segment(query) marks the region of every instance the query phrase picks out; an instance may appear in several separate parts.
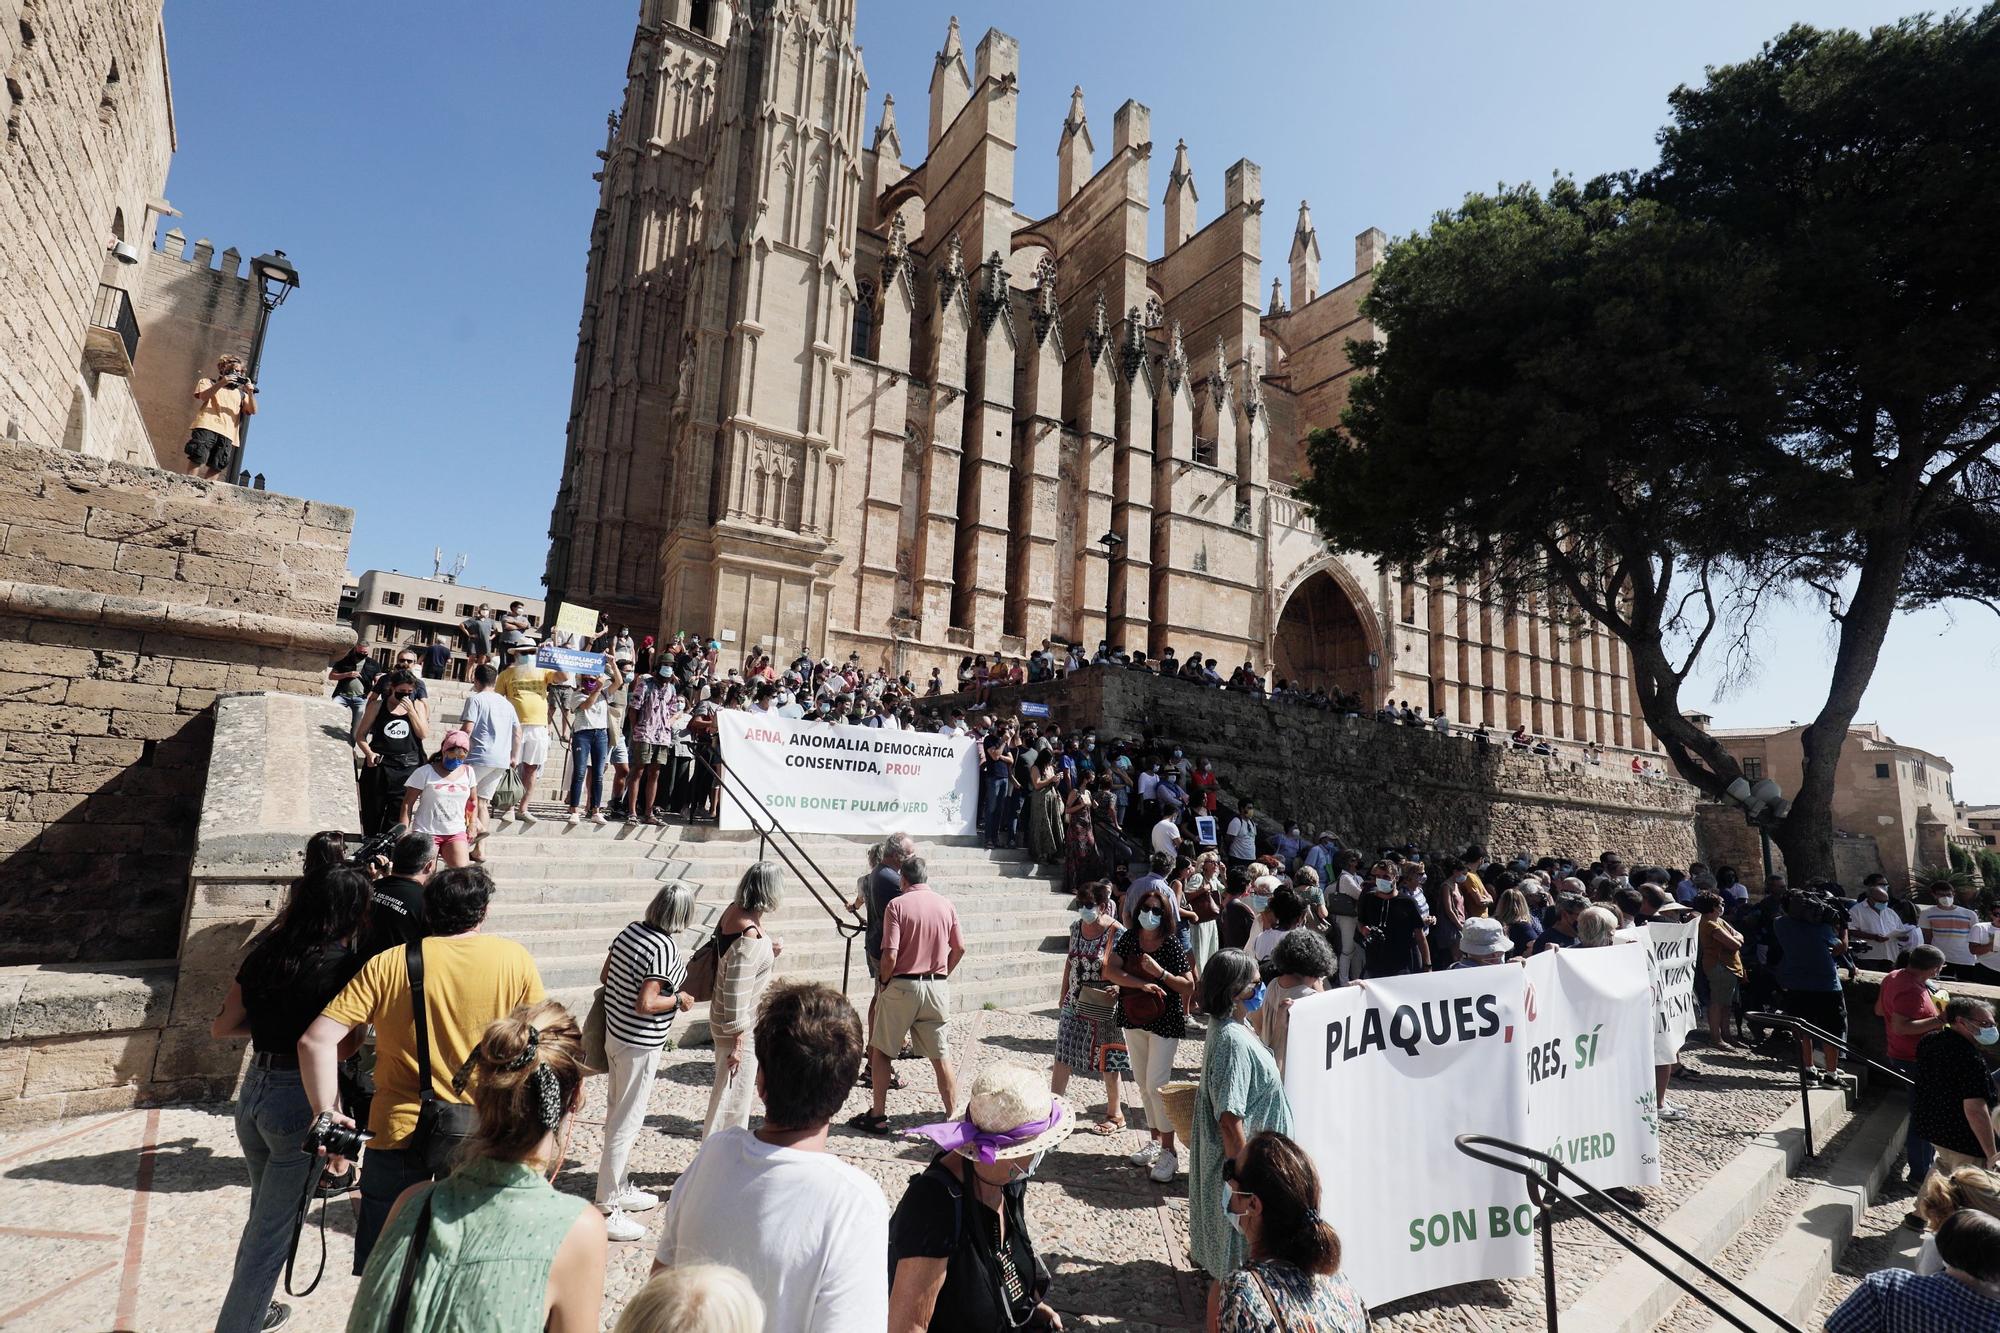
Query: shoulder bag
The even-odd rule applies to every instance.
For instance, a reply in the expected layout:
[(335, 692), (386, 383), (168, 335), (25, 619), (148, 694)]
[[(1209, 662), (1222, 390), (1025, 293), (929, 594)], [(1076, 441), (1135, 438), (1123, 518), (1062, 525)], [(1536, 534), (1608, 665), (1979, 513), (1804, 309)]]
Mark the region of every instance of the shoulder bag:
[(605, 1043), (606, 1021), (605, 986), (600, 983), (594, 990), (592, 1000), (581, 1027), (584, 1064), (590, 1074), (608, 1073), (608, 1060)]
[(697, 1003), (712, 1000), (718, 975), (721, 956), (718, 933), (712, 931), (706, 940), (690, 955), (680, 990)]
[(424, 966), (421, 941), (410, 941), (405, 948), (417, 1045), (419, 1108), (416, 1129), (400, 1147), (421, 1157), (433, 1178), (449, 1174), (458, 1149), (477, 1127), (476, 1109), (468, 1103), (442, 1101), (435, 1096), (431, 1072), (431, 1054), (423, 986)]

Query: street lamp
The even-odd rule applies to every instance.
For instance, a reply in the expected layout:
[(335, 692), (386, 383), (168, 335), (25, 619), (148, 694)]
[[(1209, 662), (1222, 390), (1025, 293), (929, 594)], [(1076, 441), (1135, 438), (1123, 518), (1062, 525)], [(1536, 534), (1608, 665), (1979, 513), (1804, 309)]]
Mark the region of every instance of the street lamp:
[(1759, 831), (1761, 843), (1764, 873), (1767, 881), (1773, 876), (1773, 866), (1770, 835), (1770, 828), (1783, 821), (1790, 811), (1792, 802), (1783, 795), (1781, 787), (1772, 778), (1760, 778), (1754, 785), (1740, 775), (1728, 785), (1724, 793), (1744, 810), (1747, 823)]
[[(301, 285), (299, 275), (282, 250), (275, 250), (258, 256), (251, 261), (250, 270), (258, 285), (260, 305), (247, 374), (253, 385), (257, 382), (269, 314), (284, 302), (290, 291)], [(244, 465), (247, 435), (251, 420), (246, 418), (239, 425), (238, 440), (229, 474), (232, 478), (248, 479)]]
[(1109, 529), (1097, 541), (1105, 548), (1107, 561), (1106, 566), (1106, 596), (1104, 638), (1108, 641), (1112, 638), (1113, 566), (1119, 549), (1124, 543), (1124, 538), (1115, 531)]

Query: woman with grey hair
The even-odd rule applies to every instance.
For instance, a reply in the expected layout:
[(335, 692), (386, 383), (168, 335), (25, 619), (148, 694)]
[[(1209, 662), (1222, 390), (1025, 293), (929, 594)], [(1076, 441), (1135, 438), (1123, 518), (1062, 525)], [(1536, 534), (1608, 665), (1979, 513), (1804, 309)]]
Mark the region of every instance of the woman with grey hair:
[(1295, 1000), (1324, 990), (1327, 979), (1334, 974), (1338, 963), (1328, 942), (1313, 929), (1300, 927), (1285, 934), (1274, 948), (1269, 961), (1273, 973), (1262, 1005), (1249, 1022), (1272, 1055), (1281, 1077), (1284, 1071), (1290, 1007)]
[(753, 1030), (761, 998), (773, 979), (776, 957), (782, 950), (782, 940), (766, 939), (761, 925), (766, 914), (781, 907), (781, 869), (777, 862), (767, 860), (754, 863), (740, 879), (733, 902), (726, 908), (716, 926), (717, 967), (709, 1019), (714, 1048), (714, 1071), (703, 1136), (731, 1127), (748, 1129), (756, 1082), (756, 1059)]
[(612, 943), (600, 975), (605, 1018), (604, 1040), (609, 1079), (605, 1125), (596, 1196), (597, 1206), (607, 1214), (606, 1235), (615, 1242), (641, 1240), (645, 1229), (626, 1215), (658, 1206), (658, 1196), (630, 1185), (627, 1168), (631, 1148), (644, 1121), (658, 1061), (676, 1015), (692, 1007), (692, 1000), (681, 990), (687, 965), (673, 935), (688, 927), (697, 892), (682, 880), (669, 880), (658, 889), (641, 920), (627, 925)]
[(1255, 960), (1243, 950), (1225, 949), (1214, 955), (1200, 974), (1197, 993), (1209, 1023), (1198, 1093), (1192, 1117), (1193, 1141), (1189, 1179), (1190, 1253), (1196, 1263), (1218, 1281), (1243, 1264), (1247, 1254), (1245, 1239), (1227, 1221), (1224, 1194), (1224, 1163), (1240, 1156), (1249, 1140), (1264, 1131), (1290, 1135), (1291, 1119), (1279, 1072), (1270, 1052), (1245, 1023), (1266, 1003), (1266, 989)]
[(1612, 944), (1620, 923), (1616, 911), (1602, 905), (1593, 905), (1581, 913), (1577, 927), (1577, 947), (1600, 947)]

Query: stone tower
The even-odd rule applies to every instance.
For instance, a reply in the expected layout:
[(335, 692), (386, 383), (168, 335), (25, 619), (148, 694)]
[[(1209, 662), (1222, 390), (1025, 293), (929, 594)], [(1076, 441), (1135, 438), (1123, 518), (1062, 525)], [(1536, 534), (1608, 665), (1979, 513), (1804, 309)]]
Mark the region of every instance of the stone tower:
[(852, 244), (861, 178), (857, 155), (867, 81), (853, 39), (853, 0), (644, 0), (628, 68), (624, 102), (609, 134), (593, 231), (564, 474), (553, 515), (547, 580), (551, 596), (598, 606), (621, 622), (652, 627), (661, 615), (703, 628), (749, 609), (779, 608), (782, 637), (797, 643), (824, 621), (824, 579), (839, 428), (844, 415), (853, 299)]

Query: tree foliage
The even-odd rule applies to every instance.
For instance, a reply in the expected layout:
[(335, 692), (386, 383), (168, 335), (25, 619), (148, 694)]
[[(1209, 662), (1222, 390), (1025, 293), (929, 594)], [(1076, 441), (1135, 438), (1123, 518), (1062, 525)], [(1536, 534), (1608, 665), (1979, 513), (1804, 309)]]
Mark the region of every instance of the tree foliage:
[(1959, 597), (2000, 604), (2000, 4), (1973, 16), (1910, 19), (1865, 35), (1795, 26), (1745, 63), (1711, 70), (1703, 87), (1676, 89), (1653, 170), (1473, 196), (1388, 252), (1364, 307), (1380, 337), (1350, 347), (1360, 372), (1341, 425), (1311, 438), (1303, 493), (1328, 541), (1546, 610), (1576, 607), (1629, 646), (1639, 707), (1681, 775), (1715, 797), (1741, 772), (1725, 746), (1681, 717), (1680, 687), (1703, 658), (1760, 648), (1758, 611), (1773, 597), (1807, 595), (1824, 607), (1835, 628), (1836, 654), (1826, 701), (1803, 735), (1805, 777), (1777, 837), (1795, 875), (1831, 873), (1831, 792), (1837, 758), (1895, 609)]

